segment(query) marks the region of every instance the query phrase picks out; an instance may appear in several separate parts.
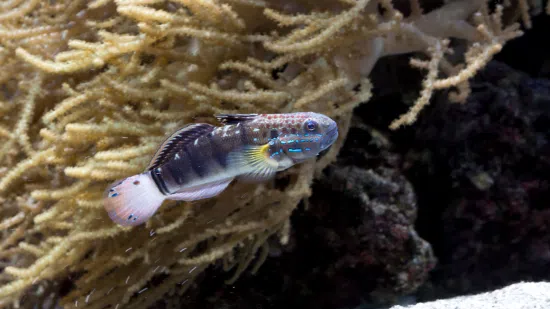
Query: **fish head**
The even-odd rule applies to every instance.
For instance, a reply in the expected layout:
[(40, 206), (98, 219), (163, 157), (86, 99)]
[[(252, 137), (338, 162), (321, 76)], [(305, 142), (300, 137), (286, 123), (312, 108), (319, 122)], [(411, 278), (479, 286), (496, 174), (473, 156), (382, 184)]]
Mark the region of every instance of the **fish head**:
[(295, 162), (302, 161), (316, 156), (322, 151), (330, 147), (338, 138), (338, 128), (336, 122), (329, 117), (318, 113), (308, 113), (299, 124), (295, 134), (290, 134), (279, 136), (281, 147), (285, 154)]

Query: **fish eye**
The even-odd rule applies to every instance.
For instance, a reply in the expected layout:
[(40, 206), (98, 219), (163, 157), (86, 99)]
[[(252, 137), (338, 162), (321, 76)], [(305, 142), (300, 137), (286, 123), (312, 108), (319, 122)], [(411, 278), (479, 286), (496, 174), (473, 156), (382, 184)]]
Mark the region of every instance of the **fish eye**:
[(317, 127), (317, 123), (315, 121), (309, 120), (307, 122), (306, 120), (305, 126), (306, 130), (311, 131), (312, 131), (316, 130)]

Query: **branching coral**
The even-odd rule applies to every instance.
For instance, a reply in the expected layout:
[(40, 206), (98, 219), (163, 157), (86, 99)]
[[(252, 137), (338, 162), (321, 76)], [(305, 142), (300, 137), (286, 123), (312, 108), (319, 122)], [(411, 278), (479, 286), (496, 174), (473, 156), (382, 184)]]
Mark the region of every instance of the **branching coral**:
[[(371, 85), (367, 75), (380, 57), (417, 51), (429, 55), (430, 61), (413, 60), (413, 66), (428, 70), (421, 96), (411, 110), (391, 124), (393, 128), (412, 122), (435, 90), (456, 86), (458, 101), (467, 94), (467, 80), (499, 51), (504, 43), (520, 34), (517, 23), (507, 26), (501, 24), (502, 7), (491, 13), (482, 0), (454, 1), (423, 15), (419, 1), (411, 0), (412, 15), (406, 17), (387, 0), (291, 1), (229, 0), (131, 0), (57, 1), (11, 0), (0, 4), (0, 111), (2, 115), (0, 168), (0, 306), (30, 306), (38, 302), (94, 308), (146, 307), (166, 293), (183, 293), (204, 269), (220, 259), (227, 270), (233, 270), (232, 282), (252, 263), (261, 264), (267, 251), (267, 239), (273, 236), (284, 242), (289, 228), (288, 217), (300, 200), (309, 196), (311, 180), (337, 155), (342, 139), (320, 160), (301, 165), (278, 176), (291, 180), (284, 190), (271, 183), (256, 185), (236, 184), (216, 199), (190, 204), (166, 204), (147, 225), (132, 229), (120, 229), (108, 219), (101, 205), (102, 192), (109, 182), (142, 171), (164, 137), (188, 122), (212, 122), (213, 112), (286, 112), (304, 110), (319, 111), (337, 119), (345, 136), (353, 108), (371, 98)], [(450, 51), (448, 38), (465, 39), (470, 45), (463, 65), (450, 63), (445, 57)], [(60, 283), (67, 278), (73, 285), (67, 294), (61, 293)]]

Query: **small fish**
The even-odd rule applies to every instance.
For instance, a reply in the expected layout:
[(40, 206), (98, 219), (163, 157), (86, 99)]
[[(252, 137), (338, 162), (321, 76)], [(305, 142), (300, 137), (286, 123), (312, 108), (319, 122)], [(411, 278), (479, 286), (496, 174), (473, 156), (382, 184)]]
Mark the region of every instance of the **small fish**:
[(146, 222), (158, 209), (165, 200), (192, 201), (214, 197), (224, 191), (234, 179), (256, 182), (268, 180), (278, 172), (316, 156), (335, 142), (338, 136), (338, 129), (336, 123), (325, 115), (309, 112), (284, 114), (230, 114), (214, 115), (223, 126), (218, 127), (204, 123), (190, 124), (180, 129), (169, 137), (160, 147), (145, 172), (115, 182), (106, 189), (104, 196), (104, 206), (113, 222), (123, 226), (135, 226)]

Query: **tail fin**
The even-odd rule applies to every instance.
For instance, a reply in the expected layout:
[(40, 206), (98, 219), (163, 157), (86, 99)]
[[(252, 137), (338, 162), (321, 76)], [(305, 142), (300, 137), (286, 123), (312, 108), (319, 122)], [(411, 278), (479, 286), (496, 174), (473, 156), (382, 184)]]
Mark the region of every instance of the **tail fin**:
[(104, 206), (110, 218), (116, 223), (123, 226), (137, 226), (147, 221), (156, 212), (163, 202), (165, 197), (158, 189), (156, 185), (148, 173), (144, 173), (132, 176), (119, 181), (115, 182), (108, 187), (104, 194)]

